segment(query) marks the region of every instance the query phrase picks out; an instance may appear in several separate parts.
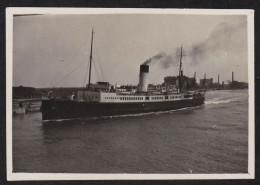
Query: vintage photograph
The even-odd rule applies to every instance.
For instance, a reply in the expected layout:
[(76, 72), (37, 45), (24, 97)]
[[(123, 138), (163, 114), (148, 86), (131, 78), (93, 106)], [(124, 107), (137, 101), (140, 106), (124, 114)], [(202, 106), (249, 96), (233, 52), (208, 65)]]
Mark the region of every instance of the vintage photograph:
[[(140, 178), (149, 179), (165, 178), (172, 179), (180, 177), (185, 178), (212, 178), (223, 175), (223, 178), (254, 178), (254, 95), (253, 24), (253, 11), (219, 10), (182, 10), (183, 12), (175, 10), (115, 9), (62, 9), (58, 11), (47, 9), (35, 9), (12, 8), (8, 13), (10, 31), (7, 43), (9, 64), (9, 104), (9, 117), (7, 137), (10, 179), (22, 178), (22, 174), (36, 174), (38, 179), (42, 179), (40, 174), (51, 175), (59, 174), (61, 180), (67, 174), (90, 175), (85, 179), (97, 179), (110, 178), (119, 179), (125, 175), (130, 179)], [(75, 179), (73, 175), (67, 179)]]

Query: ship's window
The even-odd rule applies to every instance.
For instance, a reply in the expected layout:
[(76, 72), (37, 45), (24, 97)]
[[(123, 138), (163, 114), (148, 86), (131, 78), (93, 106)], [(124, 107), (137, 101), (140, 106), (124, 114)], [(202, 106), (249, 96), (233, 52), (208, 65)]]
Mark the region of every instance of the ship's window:
[(168, 99), (168, 96), (165, 96), (165, 99)]
[(149, 100), (149, 97), (146, 97), (145, 100)]

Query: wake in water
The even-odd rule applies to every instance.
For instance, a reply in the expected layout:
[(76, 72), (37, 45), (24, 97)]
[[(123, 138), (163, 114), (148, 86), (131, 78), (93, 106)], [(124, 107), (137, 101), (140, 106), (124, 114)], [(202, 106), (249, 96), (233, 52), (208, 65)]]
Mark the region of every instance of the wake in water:
[(206, 106), (207, 105), (212, 104), (220, 104), (234, 102), (243, 100), (245, 98), (239, 98), (237, 97), (233, 98), (235, 97), (225, 98), (225, 99), (221, 97), (217, 97), (217, 98), (210, 99), (205, 101)]

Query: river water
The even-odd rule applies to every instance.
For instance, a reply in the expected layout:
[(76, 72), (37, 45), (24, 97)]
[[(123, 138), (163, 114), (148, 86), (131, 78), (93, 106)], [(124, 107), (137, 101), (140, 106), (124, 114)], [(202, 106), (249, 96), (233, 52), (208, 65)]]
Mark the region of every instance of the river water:
[(41, 113), (39, 112), (13, 116), (13, 172), (23, 172), (56, 173), (60, 172), (77, 173), (246, 173), (248, 169), (248, 90), (229, 91), (210, 91), (206, 93), (206, 101), (204, 105), (194, 108), (190, 108), (174, 111), (146, 114), (132, 116), (82, 120), (67, 121), (51, 123), (42, 123), (41, 118)]

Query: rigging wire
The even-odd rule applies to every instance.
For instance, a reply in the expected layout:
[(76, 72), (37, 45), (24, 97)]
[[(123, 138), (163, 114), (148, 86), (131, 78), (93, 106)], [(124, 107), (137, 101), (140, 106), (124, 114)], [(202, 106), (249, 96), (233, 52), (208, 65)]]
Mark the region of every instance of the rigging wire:
[(52, 86), (56, 85), (59, 78), (65, 74), (65, 68), (69, 65), (67, 64), (71, 63), (72, 59), (74, 59), (76, 55), (80, 52), (78, 51), (81, 51), (83, 47), (83, 42), (79, 50), (76, 50), (74, 53), (74, 55), (70, 55), (72, 56), (67, 60), (64, 62), (63, 63), (62, 68), (61, 66), (62, 70), (61, 71), (52, 82), (51, 86)]
[(95, 64), (94, 58), (93, 57), (92, 61), (94, 65), (96, 72), (97, 72), (98, 80), (100, 80), (99, 74)]
[(63, 82), (63, 80), (70, 76), (73, 72), (77, 70), (81, 65), (85, 63), (85, 61), (81, 63), (69, 73), (59, 81), (55, 84), (55, 85), (59, 83)]
[(94, 44), (95, 45), (96, 53), (98, 60), (98, 62), (101, 73), (103, 81), (104, 81), (104, 76), (100, 62), (100, 58), (98, 52), (97, 46), (98, 45)]
[[(100, 57), (99, 65), (101, 70), (101, 71), (103, 79), (104, 82), (105, 76), (103, 72), (103, 70), (100, 64), (101, 58), (100, 56), (99, 58), (97, 47), (96, 48), (97, 52), (96, 50), (98, 57), (98, 61)], [(98, 39), (100, 43), (102, 43), (98, 33), (96, 33)]]
[(86, 87), (87, 79), (87, 77), (89, 73), (89, 69), (90, 63), (87, 63), (87, 66), (85, 75), (83, 81), (83, 87)]

